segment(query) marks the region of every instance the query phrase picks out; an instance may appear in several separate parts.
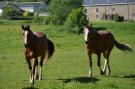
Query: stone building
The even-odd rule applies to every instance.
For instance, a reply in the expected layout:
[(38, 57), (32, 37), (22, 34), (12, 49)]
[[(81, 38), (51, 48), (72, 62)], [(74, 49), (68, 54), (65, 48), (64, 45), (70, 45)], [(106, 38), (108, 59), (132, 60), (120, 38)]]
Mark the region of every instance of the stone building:
[(118, 14), (118, 15), (123, 17), (125, 21), (126, 20), (134, 20), (135, 22), (135, 0), (83, 0), (83, 5), (85, 9), (85, 11), (90, 21), (91, 20), (102, 20), (105, 14), (106, 15), (111, 15)]

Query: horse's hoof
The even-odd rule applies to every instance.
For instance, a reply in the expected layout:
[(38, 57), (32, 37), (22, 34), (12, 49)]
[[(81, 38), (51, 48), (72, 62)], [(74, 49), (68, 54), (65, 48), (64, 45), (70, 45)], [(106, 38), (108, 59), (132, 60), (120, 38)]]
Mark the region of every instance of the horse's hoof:
[(101, 75), (105, 75), (105, 71), (101, 70), (100, 73)]
[(39, 81), (43, 79), (39, 78), (38, 81), (39, 79)]
[(92, 75), (88, 75), (89, 78), (92, 78)]
[(39, 75), (36, 75), (36, 78), (34, 79), (39, 80)]
[(40, 75), (38, 80), (42, 80), (42, 76), (41, 78)]
[(110, 74), (110, 72), (107, 72), (106, 75), (109, 76)]
[(33, 86), (34, 86), (34, 82), (32, 81), (30, 81), (30, 85)]

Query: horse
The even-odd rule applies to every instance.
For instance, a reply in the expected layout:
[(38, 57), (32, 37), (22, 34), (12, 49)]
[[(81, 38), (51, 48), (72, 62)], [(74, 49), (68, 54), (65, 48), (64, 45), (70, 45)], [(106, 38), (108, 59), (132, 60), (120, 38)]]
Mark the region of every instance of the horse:
[[(44, 61), (46, 61), (51, 58), (52, 54), (53, 55), (55, 48), (54, 50), (54, 45), (52, 41), (49, 39), (47, 37), (44, 33), (40, 32), (32, 32), (29, 25), (24, 26), (23, 24), (22, 27), (23, 40), (24, 48), (24, 52), (26, 61), (27, 61), (30, 73), (30, 84), (33, 85), (34, 85), (34, 81), (37, 80), (42, 80), (42, 68), (44, 59), (47, 59)], [(38, 64), (40, 64), (40, 71), (38, 71)], [(39, 56), (40, 58), (40, 59), (38, 58)], [(37, 73), (40, 72), (39, 74)]]
[[(99, 30), (101, 31), (97, 31), (93, 30), (92, 25), (92, 23), (90, 26), (86, 25), (83, 26), (84, 39), (85, 45), (89, 59), (89, 68), (90, 68), (89, 70), (88, 77), (91, 77), (92, 79), (92, 56), (90, 55), (95, 54), (97, 55), (97, 64), (99, 68), (101, 76), (102, 75), (110, 75), (111, 70), (109, 61), (109, 57), (112, 50), (115, 45), (118, 49), (119, 49), (123, 51), (133, 51), (131, 47), (129, 47), (129, 45), (118, 43), (120, 42), (116, 41), (112, 33), (108, 31), (102, 30), (104, 31)], [(101, 67), (100, 58), (101, 60), (101, 55), (102, 53), (105, 59), (105, 61), (103, 69)]]

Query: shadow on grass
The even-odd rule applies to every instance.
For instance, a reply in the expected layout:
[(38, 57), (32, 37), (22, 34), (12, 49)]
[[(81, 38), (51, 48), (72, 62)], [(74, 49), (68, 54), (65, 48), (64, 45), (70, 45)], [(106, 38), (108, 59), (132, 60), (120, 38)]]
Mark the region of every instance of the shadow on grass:
[(135, 74), (129, 74), (131, 75), (124, 76), (124, 78), (135, 78)]
[(21, 89), (40, 89), (32, 86), (29, 87), (25, 87)]
[(120, 78), (134, 78), (135, 80), (135, 74), (128, 74), (130, 75), (120, 76), (116, 75), (118, 76), (111, 76), (109, 77)]
[(83, 77), (72, 77), (74, 78), (62, 79), (58, 79), (56, 80), (61, 80), (65, 83), (68, 83), (74, 81), (82, 83), (95, 83), (100, 80), (96, 78)]

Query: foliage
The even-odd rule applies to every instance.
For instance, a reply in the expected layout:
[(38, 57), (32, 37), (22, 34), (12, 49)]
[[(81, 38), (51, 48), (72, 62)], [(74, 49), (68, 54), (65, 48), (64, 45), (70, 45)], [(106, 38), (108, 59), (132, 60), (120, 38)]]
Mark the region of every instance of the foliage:
[(13, 1), (26, 2), (41, 2), (42, 1), (49, 2), (51, 0), (0, 0), (1, 1)]
[(51, 0), (49, 8), (50, 16), (51, 23), (56, 24), (63, 24), (66, 19), (68, 15), (73, 9), (77, 8), (82, 7), (82, 0)]
[(46, 17), (42, 16), (44, 17), (40, 16), (35, 17), (37, 16), (35, 16), (33, 20), (33, 23), (40, 24), (49, 24), (49, 20), (48, 16), (44, 16)]
[(118, 13), (112, 14), (106, 14), (104, 12), (101, 18), (103, 20), (108, 20), (113, 21), (120, 22), (124, 21), (124, 17), (123, 16), (119, 16), (119, 14)]
[(25, 11), (23, 12), (23, 16), (34, 16), (34, 13), (33, 12)]
[(124, 21), (124, 17), (122, 16), (120, 16), (116, 13), (114, 16), (114, 21), (119, 22), (120, 22)]
[(2, 17), (11, 19), (16, 16), (22, 16), (23, 10), (22, 10), (14, 4), (9, 3), (8, 5), (7, 3), (7, 5), (3, 7), (2, 16)]
[(2, 16), (3, 18), (14, 19), (21, 19), (25, 18), (26, 19), (25, 17), (32, 16), (34, 16), (34, 13), (32, 12), (27, 11), (20, 9), (17, 5), (9, 3), (10, 4), (8, 4), (3, 7)]
[(76, 27), (74, 26), (82, 27), (83, 24), (88, 24), (88, 20), (86, 14), (84, 13), (82, 8), (78, 8), (73, 10), (72, 11), (68, 16), (66, 20), (65, 25), (69, 26), (70, 27)]
[(51, 0), (42, 0), (47, 4), (49, 4)]

